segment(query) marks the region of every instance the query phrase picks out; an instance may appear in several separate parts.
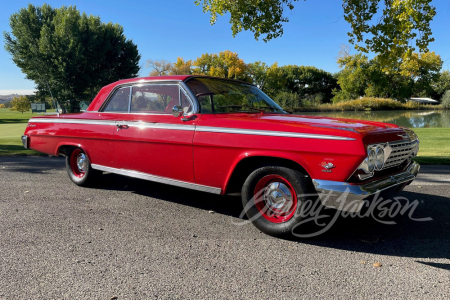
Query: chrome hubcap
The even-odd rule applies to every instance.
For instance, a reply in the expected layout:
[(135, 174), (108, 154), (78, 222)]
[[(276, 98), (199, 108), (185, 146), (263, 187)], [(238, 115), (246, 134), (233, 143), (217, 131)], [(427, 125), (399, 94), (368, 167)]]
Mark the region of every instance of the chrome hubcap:
[(292, 196), (289, 189), (285, 184), (278, 182), (273, 182), (268, 185), (264, 194), (264, 199), (268, 208), (273, 212), (278, 213), (281, 211), (288, 211), (292, 204)]
[(84, 153), (80, 153), (77, 157), (77, 167), (80, 172), (85, 172), (85, 171), (87, 167), (87, 159)]

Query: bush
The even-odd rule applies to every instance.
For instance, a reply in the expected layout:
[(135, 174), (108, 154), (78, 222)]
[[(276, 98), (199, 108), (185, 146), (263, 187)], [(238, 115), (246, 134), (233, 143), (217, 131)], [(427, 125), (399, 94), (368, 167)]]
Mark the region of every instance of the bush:
[(444, 94), (441, 100), (441, 105), (446, 109), (450, 109), (450, 90), (447, 90)]
[(285, 92), (280, 92), (273, 97), (273, 100), (283, 108), (286, 109), (293, 109), (293, 108), (298, 106), (300, 101), (299, 100), (299, 96), (297, 93)]

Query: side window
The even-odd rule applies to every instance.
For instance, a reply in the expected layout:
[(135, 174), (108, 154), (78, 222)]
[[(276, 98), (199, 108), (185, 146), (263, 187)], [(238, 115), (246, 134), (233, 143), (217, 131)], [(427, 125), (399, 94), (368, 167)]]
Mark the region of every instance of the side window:
[(191, 102), (189, 100), (183, 89), (180, 89), (181, 101), (181, 106), (183, 110), (184, 113), (187, 114), (191, 113), (193, 111), (193, 107)]
[(201, 108), (201, 113), (203, 114), (208, 113), (212, 113), (211, 96), (209, 95), (202, 95), (197, 98)]
[(128, 111), (129, 100), (130, 94), (130, 89), (129, 87), (125, 87), (117, 90), (112, 97), (103, 111), (106, 112), (110, 112), (127, 113)]
[(143, 86), (137, 86), (133, 87), (130, 112), (140, 112), (144, 113), (148, 112), (167, 113), (171, 113), (171, 108), (179, 103), (179, 89), (178, 85), (145, 85)]

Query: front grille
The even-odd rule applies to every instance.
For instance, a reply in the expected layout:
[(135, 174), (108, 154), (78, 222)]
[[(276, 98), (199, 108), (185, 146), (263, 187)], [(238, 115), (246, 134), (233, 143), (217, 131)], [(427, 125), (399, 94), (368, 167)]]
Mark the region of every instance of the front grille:
[(403, 140), (399, 141), (391, 142), (388, 143), (392, 150), (389, 156), (384, 165), (383, 170), (390, 168), (395, 167), (401, 164), (406, 160), (413, 156), (414, 147), (419, 140)]

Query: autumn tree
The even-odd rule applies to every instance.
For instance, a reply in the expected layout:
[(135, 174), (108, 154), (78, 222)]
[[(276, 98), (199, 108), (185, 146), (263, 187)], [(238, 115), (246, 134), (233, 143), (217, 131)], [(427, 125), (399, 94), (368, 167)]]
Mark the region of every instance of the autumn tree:
[(400, 73), (404, 76), (411, 78), (414, 82), (414, 91), (413, 91), (416, 96), (434, 96), (435, 93), (432, 87), (432, 83), (438, 79), (440, 74), (439, 73), (442, 67), (443, 62), (440, 56), (435, 54), (435, 52), (428, 52), (424, 53), (414, 53), (408, 58), (404, 59), (400, 67)]
[(247, 68), (243, 60), (239, 58), (238, 54), (227, 50), (216, 54), (210, 54), (206, 53), (199, 57), (194, 61), (194, 65), (193, 74), (199, 74), (233, 79), (248, 80), (246, 72)]
[(177, 60), (177, 62), (173, 63), (173, 65), (170, 74), (173, 75), (187, 75), (192, 74), (193, 61), (191, 60), (189, 60), (185, 61), (182, 57), (178, 57)]
[(49, 5), (35, 6), (31, 4), (11, 15), (9, 22), (12, 31), (4, 33), (6, 51), (12, 55), (13, 62), (25, 73), (27, 78), (34, 81), (37, 86), (37, 90), (44, 94), (49, 95), (48, 86), (54, 95), (62, 104), (69, 100), (69, 107), (71, 111), (75, 110), (81, 100), (91, 100), (101, 87), (105, 85), (123, 78), (136, 77), (138, 73), (140, 56), (136, 45), (125, 37), (123, 27), (117, 24), (101, 22), (100, 18), (92, 15), (82, 14), (73, 6), (57, 8), (53, 8)]
[(18, 96), (20, 97), (15, 97), (10, 101), (11, 107), (8, 109), (12, 111), (17, 111), (22, 113), (30, 110), (31, 108), (31, 104), (30, 102), (26, 96)]
[[(363, 52), (373, 52), (379, 54), (379, 60), (384, 70), (395, 68), (399, 60), (409, 56), (415, 51), (427, 52), (428, 44), (434, 40), (431, 36), (430, 23), (435, 15), (435, 8), (430, 4), (432, 0), (342, 0), (344, 18), (350, 25), (352, 30), (348, 33), (350, 43), (355, 45), (356, 49)], [(283, 35), (283, 24), (289, 21), (286, 11), (293, 11), (296, 0), (237, 0), (233, 1), (215, 0), (195, 0), (196, 5), (202, 6), (204, 12), (210, 14), (210, 23), (215, 25), (218, 15), (222, 16), (226, 14), (230, 16), (230, 22), (233, 36), (245, 29), (254, 33), (255, 40), (262, 37), (265, 42)]]
[(149, 59), (146, 63), (146, 67), (152, 69), (149, 75), (152, 76), (162, 76), (169, 75), (172, 68), (172, 64), (168, 61), (164, 60), (156, 60)]

